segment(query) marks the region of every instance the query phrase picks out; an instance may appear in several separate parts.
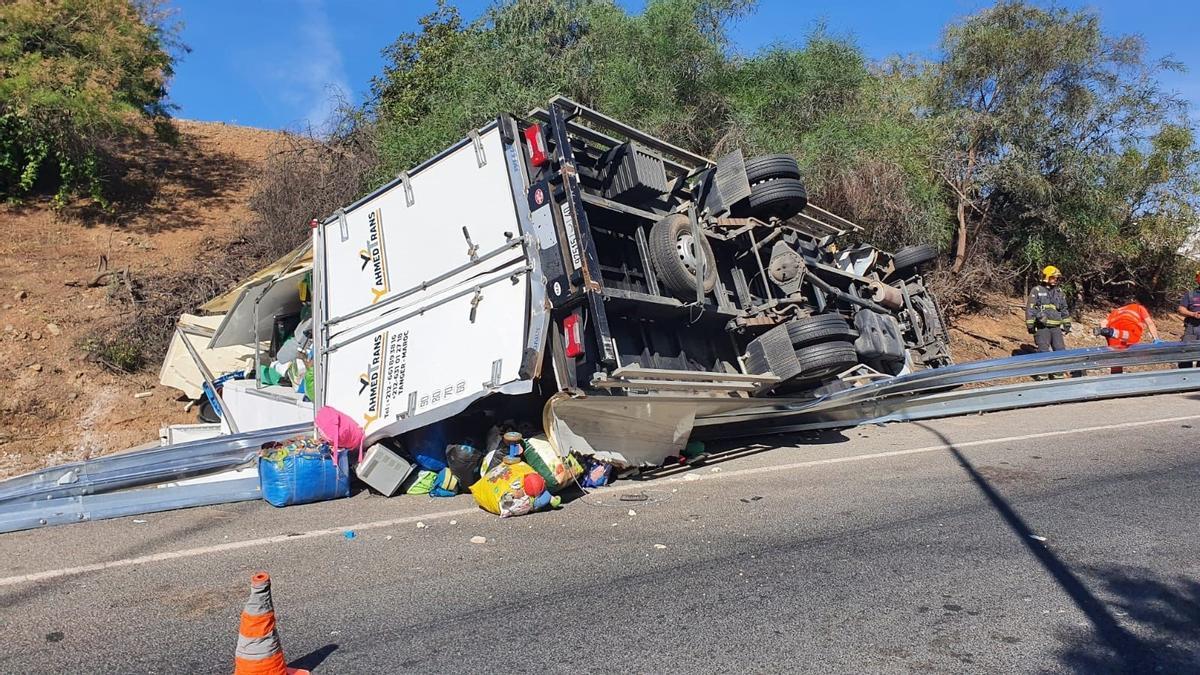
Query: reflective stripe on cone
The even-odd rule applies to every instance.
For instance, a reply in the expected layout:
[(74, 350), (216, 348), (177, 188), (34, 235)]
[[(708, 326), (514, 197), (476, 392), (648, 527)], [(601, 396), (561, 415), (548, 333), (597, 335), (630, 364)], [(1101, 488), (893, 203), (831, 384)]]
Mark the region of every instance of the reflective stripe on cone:
[(252, 576), (250, 595), (245, 604), (241, 616), (238, 641), (235, 653), (235, 666), (234, 675), (309, 675), (309, 671), (287, 667), (276, 628), (270, 585), (270, 576), (263, 571)]

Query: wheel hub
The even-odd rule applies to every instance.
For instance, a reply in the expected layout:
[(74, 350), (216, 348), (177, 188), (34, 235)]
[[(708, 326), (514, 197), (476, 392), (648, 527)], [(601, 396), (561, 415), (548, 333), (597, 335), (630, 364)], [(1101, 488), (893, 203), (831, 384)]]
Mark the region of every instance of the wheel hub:
[(676, 248), (679, 258), (686, 268), (694, 274), (697, 274), (700, 266), (694, 239), (690, 233), (683, 233), (677, 239), (676, 244)]

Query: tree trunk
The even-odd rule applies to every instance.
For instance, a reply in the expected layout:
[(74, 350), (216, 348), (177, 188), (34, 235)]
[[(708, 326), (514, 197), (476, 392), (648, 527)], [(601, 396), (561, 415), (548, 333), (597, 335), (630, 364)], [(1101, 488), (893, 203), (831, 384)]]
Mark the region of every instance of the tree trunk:
[(959, 198), (957, 204), (957, 217), (958, 223), (954, 262), (952, 266), (952, 272), (958, 273), (964, 266), (967, 247), (968, 231), (966, 216), (966, 203), (964, 199)]
[(957, 235), (955, 251), (955, 258), (952, 268), (952, 272), (956, 273), (960, 271), (964, 265), (967, 251), (968, 237), (967, 209), (968, 205), (966, 194), (972, 178), (976, 159), (975, 145), (973, 142), (968, 150), (966, 167), (960, 187), (957, 191), (958, 195), (957, 206)]

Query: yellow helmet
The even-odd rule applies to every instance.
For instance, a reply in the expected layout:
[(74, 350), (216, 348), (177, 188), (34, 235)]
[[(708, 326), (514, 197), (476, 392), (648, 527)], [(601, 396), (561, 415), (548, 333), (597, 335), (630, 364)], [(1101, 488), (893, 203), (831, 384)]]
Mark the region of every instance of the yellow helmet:
[(1054, 277), (1061, 277), (1062, 275), (1060, 270), (1056, 266), (1050, 265), (1042, 269), (1042, 281), (1048, 281)]

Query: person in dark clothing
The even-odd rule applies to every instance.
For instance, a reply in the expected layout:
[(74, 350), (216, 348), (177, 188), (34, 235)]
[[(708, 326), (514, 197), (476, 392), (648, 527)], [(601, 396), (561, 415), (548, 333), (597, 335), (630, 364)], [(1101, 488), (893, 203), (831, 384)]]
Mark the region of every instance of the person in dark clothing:
[[(1176, 313), (1184, 317), (1184, 330), (1181, 340), (1187, 342), (1200, 341), (1200, 272), (1195, 276), (1196, 288), (1186, 293), (1179, 302)], [(1198, 366), (1198, 362), (1188, 361), (1178, 363), (1179, 368), (1190, 368)]]
[(1028, 299), (1026, 311), (1026, 324), (1029, 334), (1033, 335), (1038, 352), (1058, 351), (1065, 350), (1064, 335), (1071, 332), (1071, 318), (1065, 293), (1060, 289), (1061, 272), (1055, 266), (1047, 266), (1042, 271), (1042, 283), (1032, 289)]
[[(1066, 349), (1064, 335), (1070, 333), (1072, 325), (1066, 295), (1059, 286), (1061, 272), (1057, 267), (1050, 265), (1042, 269), (1042, 283), (1031, 289), (1026, 308), (1026, 324), (1028, 332), (1032, 335), (1038, 352), (1062, 351)], [(1048, 377), (1053, 380), (1062, 377), (1062, 373), (1054, 373), (1043, 376), (1035, 374), (1034, 379), (1039, 380)], [(1082, 377), (1085, 373), (1081, 371), (1073, 371), (1069, 374), (1073, 377)]]

